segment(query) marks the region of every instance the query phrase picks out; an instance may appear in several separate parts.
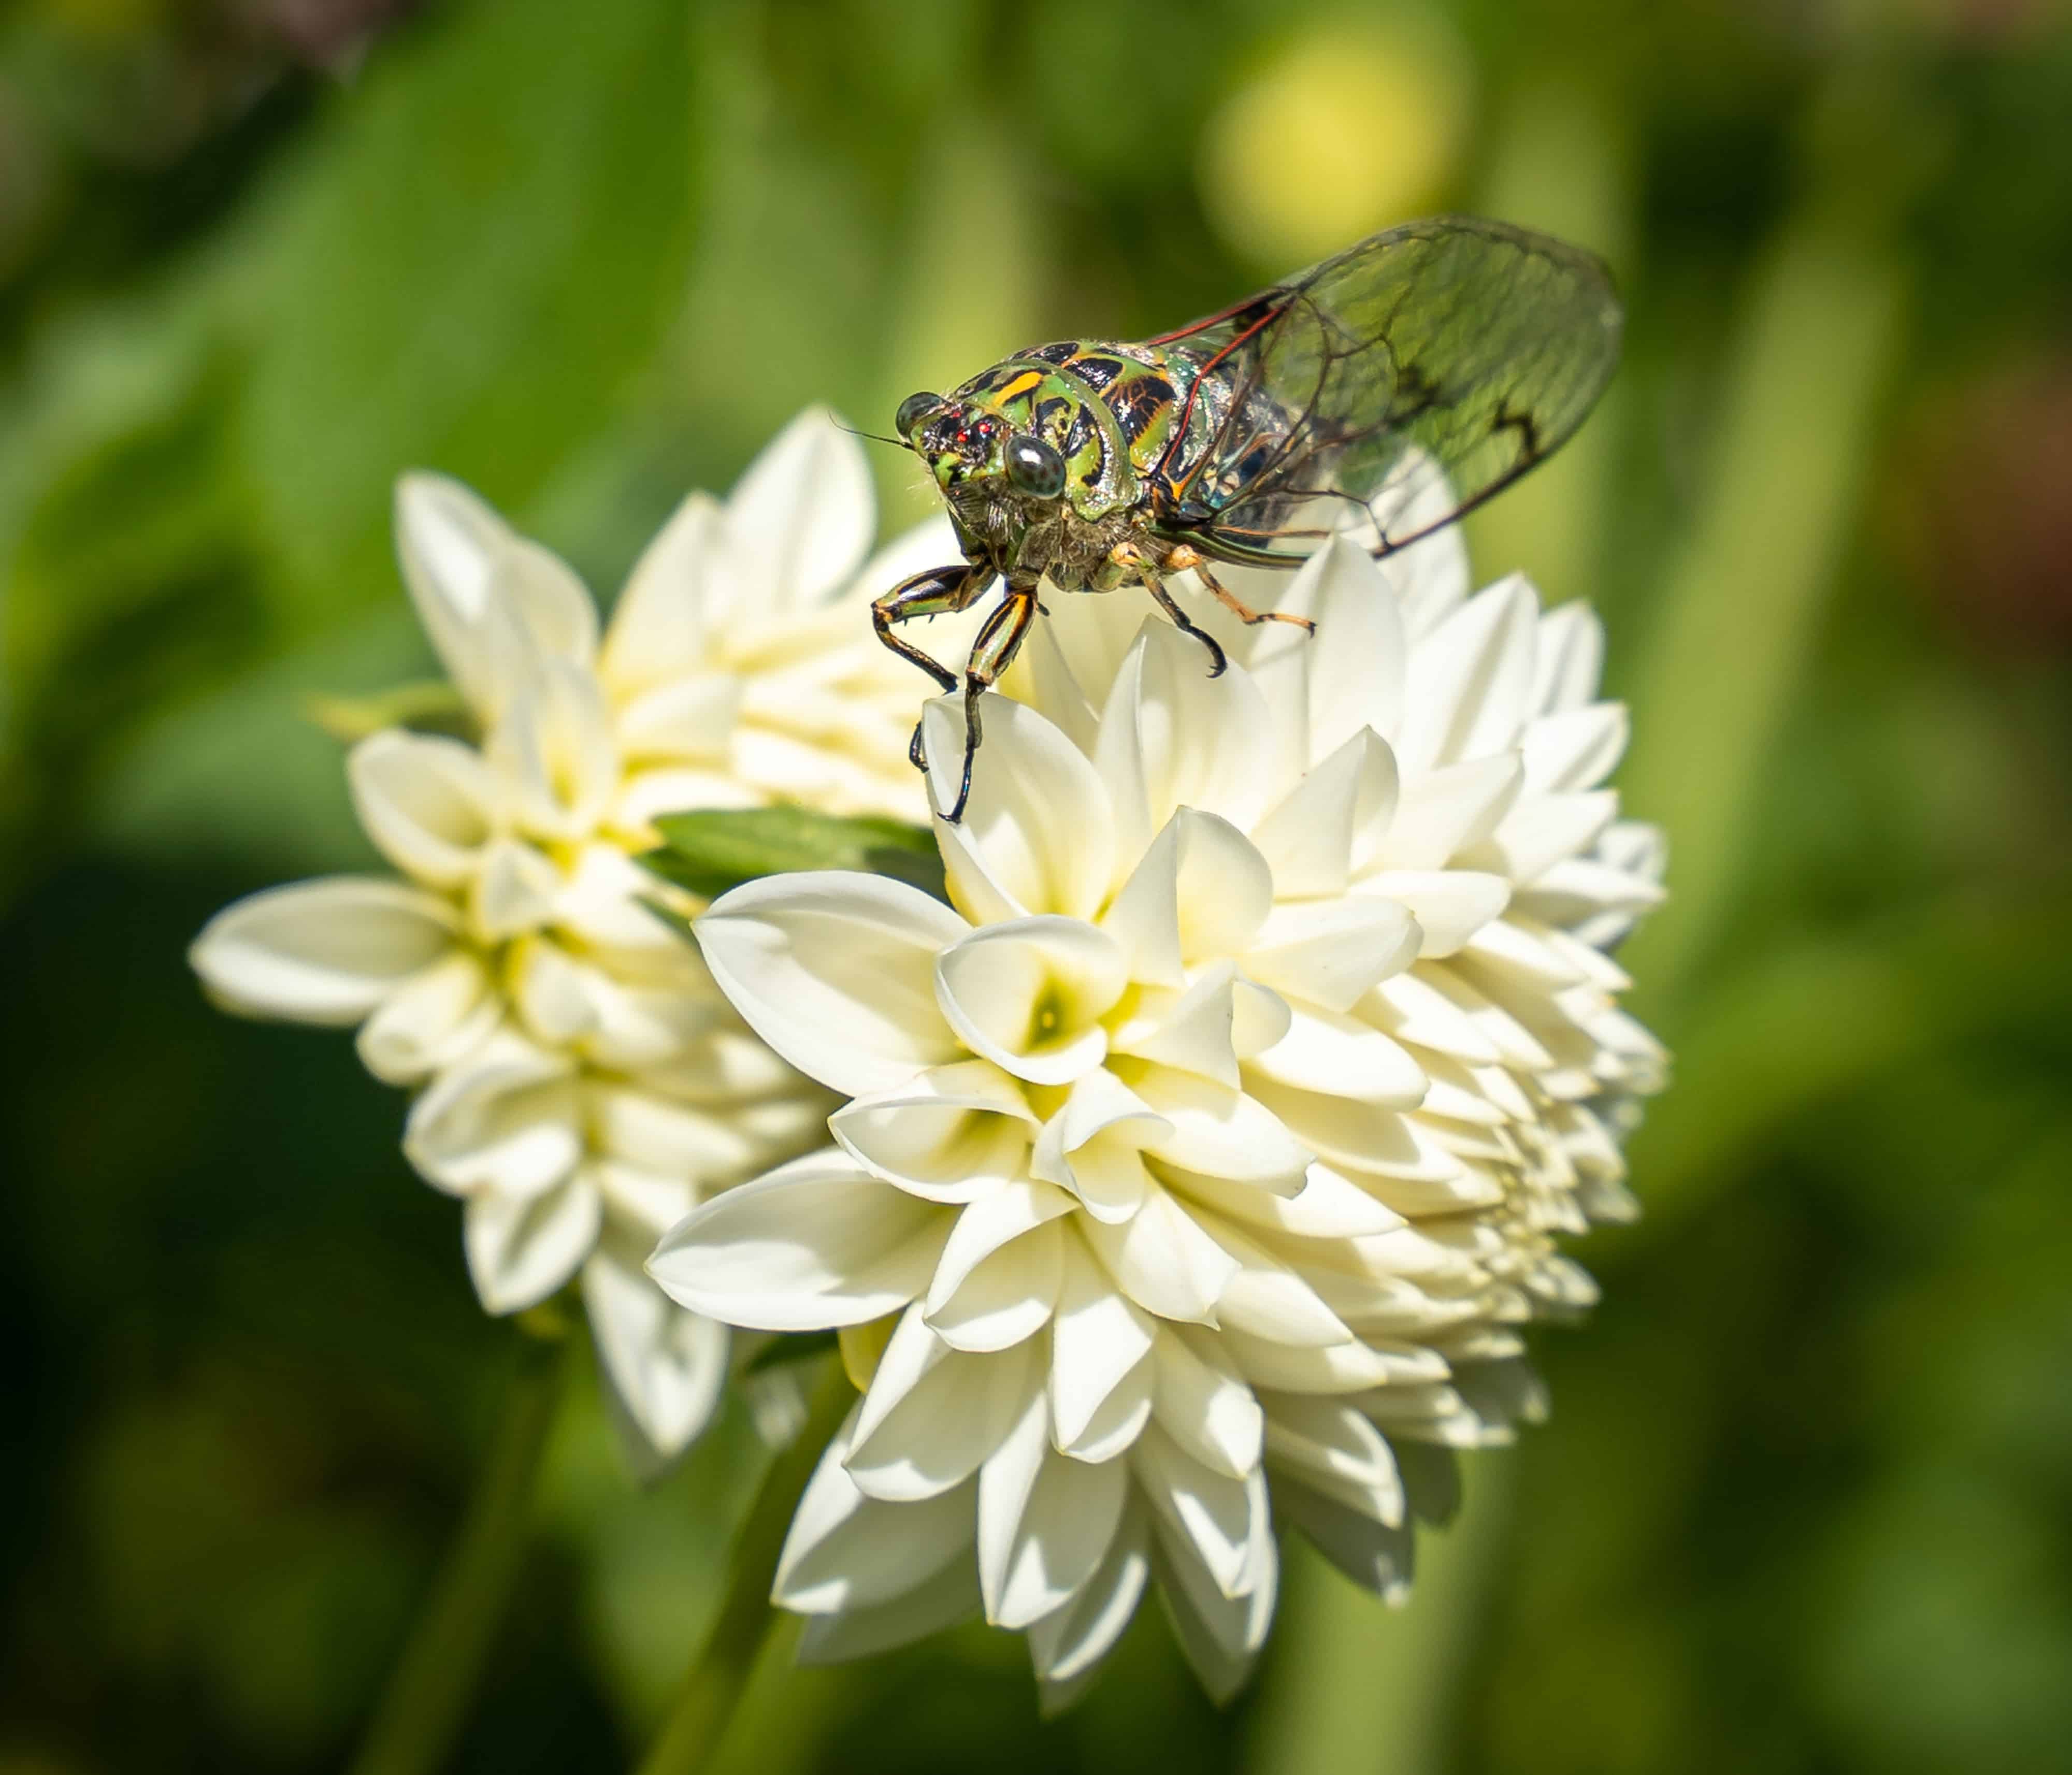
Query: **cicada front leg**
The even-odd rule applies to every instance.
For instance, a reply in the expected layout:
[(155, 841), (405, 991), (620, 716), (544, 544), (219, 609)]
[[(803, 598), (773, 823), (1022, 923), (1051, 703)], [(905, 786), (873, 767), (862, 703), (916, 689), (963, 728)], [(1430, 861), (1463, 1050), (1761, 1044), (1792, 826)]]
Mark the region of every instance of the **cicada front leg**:
[(892, 631), (894, 625), (915, 618), (962, 612), (985, 592), (994, 576), (992, 569), (960, 562), (912, 576), (874, 602), (871, 617), (877, 635), (886, 647), (928, 673), (945, 692), (955, 690), (959, 682), (957, 675)]
[[(982, 738), (980, 700), (1010, 666), (1038, 611), (1036, 589), (1010, 590), (1005, 598), (985, 620), (974, 642), (964, 680), (966, 733), (960, 789), (953, 807), (942, 816), (951, 824), (960, 824), (970, 796), (976, 758)], [(920, 729), (916, 727), (915, 750), (919, 749)]]

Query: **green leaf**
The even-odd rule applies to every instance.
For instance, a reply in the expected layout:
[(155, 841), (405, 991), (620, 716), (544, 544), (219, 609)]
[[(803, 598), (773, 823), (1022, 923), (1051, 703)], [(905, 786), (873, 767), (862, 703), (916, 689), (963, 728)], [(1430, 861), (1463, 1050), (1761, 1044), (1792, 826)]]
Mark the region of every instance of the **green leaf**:
[(656, 821), (664, 844), (640, 857), (644, 865), (661, 878), (708, 900), (748, 881), (777, 873), (803, 870), (849, 869), (881, 874), (904, 881), (947, 902), (941, 860), (931, 832), (887, 818), (832, 816), (791, 805), (759, 809), (697, 811), (664, 816)]
[(306, 621), (396, 592), (388, 540), (391, 485), (401, 470), (425, 466), (458, 475), (504, 511), (520, 515), (552, 474), (609, 425), (635, 380), (650, 364), (684, 301), (694, 192), (690, 7), (671, 0), (592, 0), (575, 12), (557, 0), (481, 0), (424, 20), (379, 48), (358, 85), (340, 96), (312, 153), (279, 187), (260, 223), (266, 285), (244, 425), (249, 470)]

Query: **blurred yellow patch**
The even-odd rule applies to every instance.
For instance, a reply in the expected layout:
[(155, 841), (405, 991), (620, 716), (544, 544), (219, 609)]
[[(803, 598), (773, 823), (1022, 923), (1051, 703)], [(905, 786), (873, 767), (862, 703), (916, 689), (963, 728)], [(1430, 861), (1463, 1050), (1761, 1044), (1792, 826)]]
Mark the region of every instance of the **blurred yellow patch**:
[(1296, 269), (1388, 224), (1427, 212), (1448, 189), (1467, 140), (1473, 106), (1473, 72), (1465, 46), (1441, 19), (1411, 10), (1381, 21), (1330, 21), (1312, 25), (1260, 62), (1208, 121), (1197, 164), (1205, 208), (1213, 225), (1233, 249), (1274, 269)]

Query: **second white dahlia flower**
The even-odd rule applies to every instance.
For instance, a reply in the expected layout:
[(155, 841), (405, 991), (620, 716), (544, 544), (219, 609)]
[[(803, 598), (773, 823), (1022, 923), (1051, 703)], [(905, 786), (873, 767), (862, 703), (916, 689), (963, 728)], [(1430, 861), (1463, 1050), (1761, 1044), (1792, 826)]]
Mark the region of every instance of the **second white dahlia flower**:
[[(835, 1327), (862, 1394), (801, 1502), (777, 1579), (776, 1600), (808, 1617), (806, 1656), (849, 1656), (919, 1636), (972, 1610), (1020, 1631), (1054, 1701), (1092, 1674), (1155, 1578), (1190, 1660), (1219, 1696), (1240, 1683), (1269, 1627), (1277, 1575), (1275, 1518), (1299, 1525), (1355, 1580), (1393, 1596), (1408, 1582), (1412, 1515), (1442, 1507), (1451, 1448), (1497, 1442), (1540, 1407), (1518, 1327), (1594, 1297), (1555, 1237), (1630, 1211), (1617, 1134), (1624, 1103), (1661, 1082), (1660, 1050), (1615, 1005), (1626, 978), (1599, 945), (1659, 897), (1647, 830), (1614, 827), (1624, 710), (1596, 699), (1601, 635), (1581, 606), (1544, 614), (1522, 579), (1467, 596), (1465, 561), (1449, 532), (1382, 566), (1340, 538), (1303, 568), (1280, 605), (1316, 619), (1314, 641), (1281, 626), (1248, 632), (1201, 607), (1234, 663), (1213, 680), (1199, 646), (1126, 598), (1049, 595), (1050, 614), (987, 717), (967, 817), (937, 826), (952, 906), (885, 878), (837, 872), (772, 877), (725, 894), (696, 926), (714, 980), (776, 1054), (849, 1101), (830, 1121), (834, 1144), (705, 1203), (665, 1238), (649, 1269), (680, 1304), (738, 1325), (788, 1332)], [(960, 760), (961, 717), (951, 699), (928, 706), (928, 756)]]
[(578, 1277), (596, 1344), (623, 1419), (659, 1457), (677, 1452), (708, 1422), (729, 1367), (727, 1328), (672, 1305), (643, 1272), (659, 1234), (707, 1195), (819, 1141), (831, 1099), (757, 1041), (716, 990), (697, 955), (643, 904), (668, 892), (632, 860), (656, 841), (656, 815), (787, 799), (834, 813), (922, 814), (906, 750), (911, 687), (870, 637), (867, 600), (946, 543), (930, 525), (866, 566), (874, 515), (860, 446), (824, 413), (808, 412), (763, 452), (726, 502), (693, 495), (641, 557), (602, 634), (592, 597), (570, 569), (450, 479), (413, 475), (397, 489), (397, 543), (405, 577), (425, 629), (465, 706), (471, 739), (388, 729), (356, 745), (347, 767), (360, 823), (397, 874), (310, 880), (259, 893), (220, 913), (192, 946), (191, 962), (218, 1002), (245, 1014), (357, 1027), (360, 1055), (376, 1076), (413, 1091), (405, 1151), (426, 1180), (463, 1201), (467, 1261), (484, 1307), (500, 1314), (528, 1308)]

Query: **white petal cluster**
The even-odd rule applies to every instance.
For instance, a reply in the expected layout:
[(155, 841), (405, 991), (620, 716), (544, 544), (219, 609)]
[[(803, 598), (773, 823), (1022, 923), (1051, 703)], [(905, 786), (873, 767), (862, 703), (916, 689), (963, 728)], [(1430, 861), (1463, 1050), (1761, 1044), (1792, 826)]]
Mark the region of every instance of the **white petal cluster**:
[[(850, 1101), (831, 1119), (834, 1144), (705, 1204), (665, 1238), (649, 1268), (678, 1302), (743, 1327), (836, 1328), (862, 1395), (802, 1501), (777, 1579), (777, 1600), (807, 1617), (806, 1656), (849, 1656), (923, 1634), (974, 1609), (1026, 1639), (1049, 1697), (1067, 1698), (1115, 1642), (1154, 1576), (1189, 1658), (1219, 1695), (1241, 1683), (1270, 1625), (1278, 1564), (1272, 1520), (1297, 1523), (1359, 1582), (1400, 1596), (1408, 1579), (1412, 1519), (1450, 1479), (1449, 1449), (1499, 1442), (1540, 1407), (1518, 1328), (1594, 1296), (1555, 1237), (1630, 1211), (1617, 1135), (1625, 1103), (1659, 1085), (1663, 1056), (1615, 1002), (1627, 980), (1601, 947), (1658, 898), (1659, 846), (1601, 786), (1626, 743), (1623, 709), (1596, 699), (1601, 631), (1581, 606), (1548, 612), (1515, 577), (1468, 597), (1466, 560), (1449, 532), (1379, 565), (1342, 537), (1278, 590), (1318, 630), (1242, 629), (1201, 600), (1189, 607), (1230, 649), (1231, 669), (1212, 680), (1200, 646), (1128, 598), (1059, 595), (1003, 696), (991, 696), (966, 820), (936, 825), (954, 909), (896, 881), (838, 872), (770, 877), (724, 895), (696, 927), (716, 982), (778, 1054)], [(958, 703), (944, 698), (926, 717), (936, 806), (948, 806), (963, 738)]]
[[(392, 729), (357, 745), (347, 767), (360, 820), (398, 877), (322, 878), (260, 893), (219, 914), (193, 945), (191, 962), (216, 1000), (240, 1013), (358, 1028), (358, 1051), (372, 1073), (415, 1092), (404, 1145), (419, 1173), (464, 1202), (466, 1255), (483, 1306), (501, 1314), (536, 1304), (578, 1275), (598, 1348), (627, 1421), (662, 1457), (683, 1448), (709, 1418), (728, 1369), (728, 1329), (669, 1303), (642, 1268), (657, 1236), (707, 1195), (820, 1141), (830, 1099), (748, 1033), (691, 948), (642, 904), (664, 891), (631, 859), (656, 841), (652, 817), (683, 808), (754, 806), (779, 797), (831, 811), (923, 815), (920, 791), (906, 757), (912, 687), (870, 636), (866, 604), (901, 569), (890, 558), (864, 566), (874, 520), (861, 449), (825, 413), (808, 412), (767, 448), (725, 503), (694, 494), (642, 556), (602, 635), (590, 594), (557, 556), (518, 535), (464, 487), (435, 475), (408, 476), (397, 494), (398, 548), (411, 598), (481, 742)], [(888, 553), (949, 558), (946, 528), (931, 525)]]

